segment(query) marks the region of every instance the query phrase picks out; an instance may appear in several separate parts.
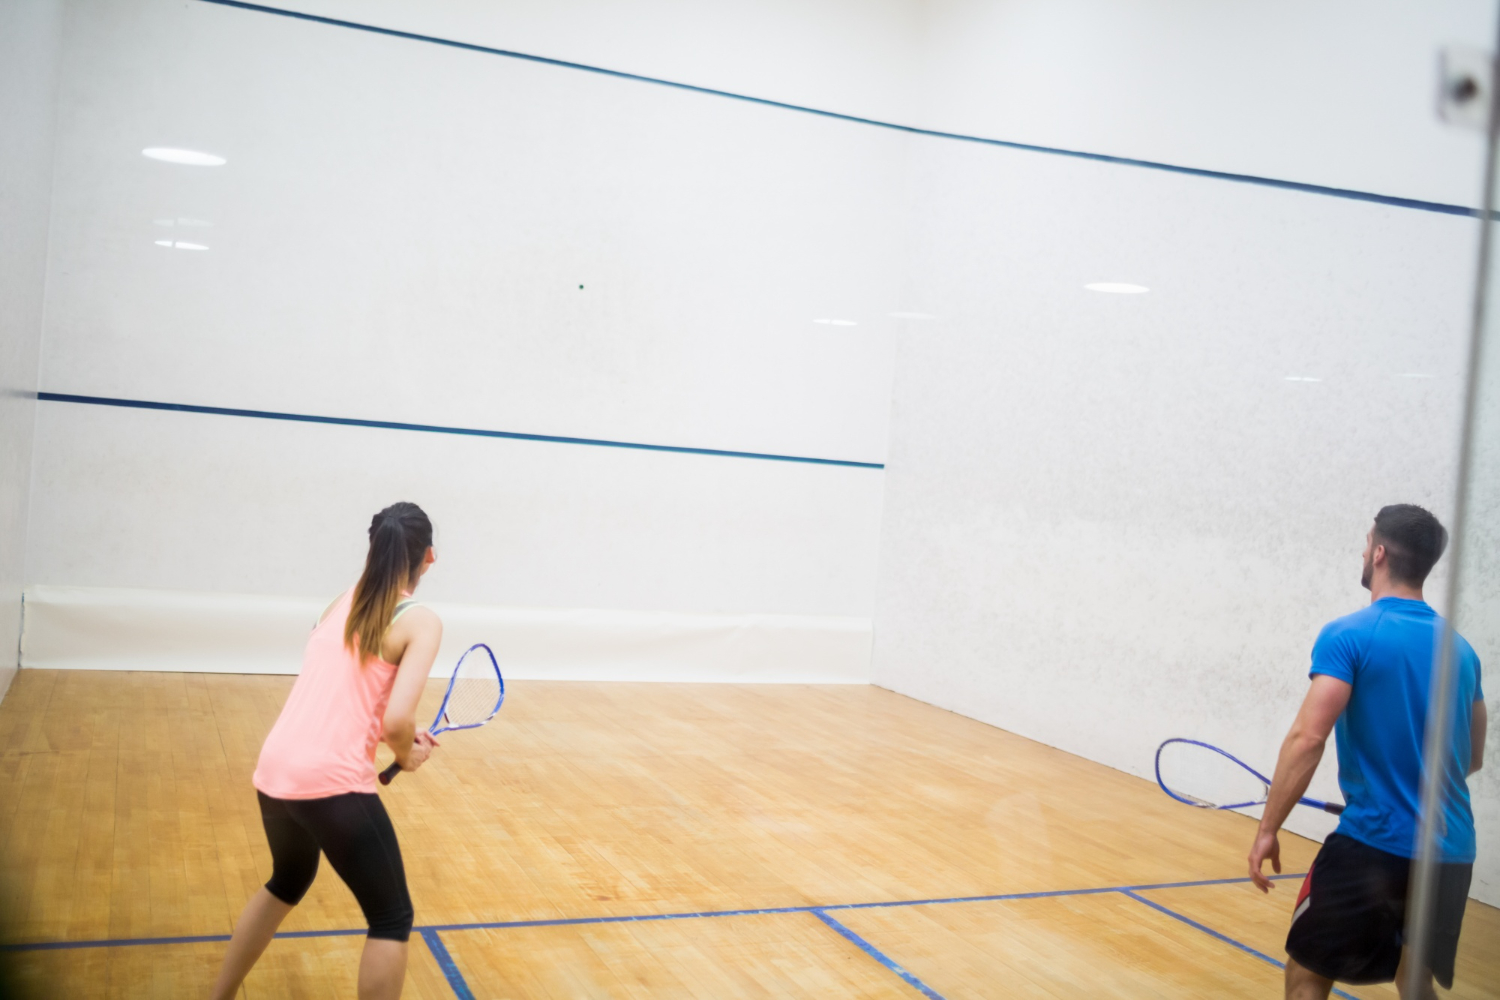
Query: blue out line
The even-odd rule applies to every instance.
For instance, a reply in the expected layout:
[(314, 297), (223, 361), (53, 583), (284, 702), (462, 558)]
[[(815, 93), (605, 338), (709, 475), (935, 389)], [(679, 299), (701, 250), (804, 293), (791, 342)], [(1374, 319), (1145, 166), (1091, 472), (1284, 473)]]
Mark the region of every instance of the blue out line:
[[(1201, 880), (1150, 885), (1101, 887), (962, 897), (954, 897), (828, 905), (815, 908), (825, 910), (841, 910), (948, 904), (1023, 900), (1071, 896), (1102, 894), (1126, 891), (1143, 891), (1156, 889), (1185, 888), (1213, 885), (1245, 883), (1250, 879), (1243, 877), (1221, 879)], [(1303, 878), (1302, 874), (1271, 875), (1275, 879)]]
[(845, 460), (618, 441), (387, 421), (184, 404), (40, 391), (36, 395), (39, 400), (45, 401), (227, 416), (456, 435), (464, 436), (640, 450), (656, 452), (738, 458), (881, 470), (885, 464)]
[[(438, 932), (604, 924), (796, 913), (811, 913), (931, 1000), (945, 999), (854, 931), (830, 915), (827, 911), (1022, 900), (1119, 893), (1235, 948), (1281, 969), (1285, 963), (1138, 893), (1157, 890), (1243, 883), (1251, 880), (1242, 877), (1123, 886), (818, 906), (800, 906), (714, 911), (693, 911), (676, 913), (428, 925), (416, 926), (458, 1000), (476, 1000)], [(46, 951), (107, 947), (144, 946), (228, 942), (230, 934), (9, 944), (0, 946), (0, 952)], [(278, 939), (291, 939), (365, 935), (364, 928), (279, 932)], [(1304, 878), (1304, 873), (1270, 876), (1277, 881)], [(1332, 992), (1346, 1000), (1359, 999), (1337, 987)]]
[(201, 0), (201, 2), (474, 52), (660, 86), (910, 134), (980, 144), (995, 147), (1232, 182), (1442, 214), (1478, 218), (1481, 212), (1471, 207), (1238, 173), (1191, 167), (1154, 161), (1038, 145), (924, 128), (843, 113), (559, 59), (300, 12), (235, 0)]
[(651, 922), (655, 921), (767, 915), (811, 912), (816, 906), (801, 906), (714, 911), (701, 911), (598, 917), (563, 918), (431, 925), (433, 929), (441, 931), (454, 931), (512, 929), (561, 926)]
[(859, 935), (821, 909), (812, 909), (812, 913), (839, 934), (854, 944), (930, 1000), (944, 1000), (943, 997)]
[[(1279, 968), (1285, 968), (1284, 963), (1226, 935), (1154, 901), (1141, 896), (1134, 891), (1127, 889), (1120, 892), (1132, 899), (1190, 926), (1202, 932)], [(1348, 1000), (1360, 999), (1335, 987), (1333, 993)]]
[(436, 960), (450, 986), (459, 1000), (476, 1000), (473, 994), (436, 930), (429, 928), (423, 928), (420, 933), (424, 941)]
[[(418, 925), (415, 930), (437, 932), (650, 922), (654, 921), (767, 915), (823, 911), (1005, 901), (1244, 883), (1251, 880), (1246, 877), (1137, 885), (1087, 888), (1022, 893), (844, 904), (814, 905), (673, 913)], [(229, 941), (229, 935), (206, 935), (202, 936), (47, 942), (0, 945), (0, 952), (177, 944)], [(291, 938), (360, 935), (367, 933), (364, 929), (337, 929), (277, 933), (277, 938)], [(1301, 879), (1305, 873), (1270, 876), (1274, 879)]]

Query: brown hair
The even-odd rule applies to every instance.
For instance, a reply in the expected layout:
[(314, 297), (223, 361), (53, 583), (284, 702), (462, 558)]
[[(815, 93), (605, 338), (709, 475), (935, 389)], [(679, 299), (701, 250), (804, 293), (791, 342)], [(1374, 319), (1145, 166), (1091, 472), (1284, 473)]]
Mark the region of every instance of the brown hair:
[(416, 504), (398, 501), (374, 515), (369, 530), (370, 543), (365, 568), (355, 587), (344, 633), (345, 647), (357, 652), (361, 663), (379, 655), (381, 642), (403, 593), (415, 585), (423, 559), (432, 542), (433, 530), (429, 518)]
[(1374, 540), (1385, 546), (1390, 574), (1393, 580), (1420, 588), (1447, 546), (1448, 533), (1436, 517), (1422, 507), (1408, 504), (1384, 506), (1375, 516), (1373, 532)]

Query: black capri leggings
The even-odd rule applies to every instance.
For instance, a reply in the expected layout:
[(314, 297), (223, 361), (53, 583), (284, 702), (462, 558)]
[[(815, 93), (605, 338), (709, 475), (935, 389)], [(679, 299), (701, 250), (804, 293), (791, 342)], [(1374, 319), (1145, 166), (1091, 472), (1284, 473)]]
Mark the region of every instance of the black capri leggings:
[(301, 800), (275, 799), (257, 791), (263, 822), (273, 858), (273, 874), (265, 887), (273, 896), (290, 905), (298, 904), (314, 881), (321, 851), (355, 896), (369, 925), (368, 937), (407, 942), (414, 918), (396, 834), (378, 795), (371, 793), (347, 793), (324, 798)]

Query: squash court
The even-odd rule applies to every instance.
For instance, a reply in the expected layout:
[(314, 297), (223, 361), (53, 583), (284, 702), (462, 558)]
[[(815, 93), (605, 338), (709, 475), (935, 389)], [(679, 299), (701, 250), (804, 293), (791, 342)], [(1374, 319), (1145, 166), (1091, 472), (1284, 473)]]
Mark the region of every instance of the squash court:
[[(1242, 856), (1254, 824), (1239, 816), (1190, 810), (1168, 800), (1153, 784), (873, 687), (517, 683), (495, 724), (447, 738), (442, 757), (386, 792), (407, 860), (423, 945), (414, 945), (407, 995), (425, 998), (738, 997), (1259, 997), (1275, 994), (1295, 879), (1265, 898), (1245, 884)], [(49, 984), (52, 995), (82, 997), (191, 996), (206, 990), (236, 911), (270, 870), (247, 773), (289, 684), (280, 678), (24, 671), (0, 710), (5, 881), (14, 940), (74, 944), (13, 952), (19, 973)], [(363, 921), (347, 890), (326, 871), (244, 987), (247, 998), (349, 996)], [(1500, 996), (1500, 911), (1471, 901), (1454, 997)], [(1286, 873), (1302, 873), (1316, 845), (1289, 836)], [(1345, 990), (1357, 997), (1395, 996), (1388, 987)]]
[[(1461, 916), (1451, 997), (1500, 999), (1500, 257), (1499, 0), (1306, 0), (1282, 5), (1126, 0), (3, 0), (0, 4), (0, 987), (0, 1000), (863, 998), (1273, 998), (1338, 981), (1337, 997), (1390, 998), (1400, 956), (1442, 980)], [(1284, 864), (1270, 894), (1259, 892), (1249, 859), (1275, 848)]]

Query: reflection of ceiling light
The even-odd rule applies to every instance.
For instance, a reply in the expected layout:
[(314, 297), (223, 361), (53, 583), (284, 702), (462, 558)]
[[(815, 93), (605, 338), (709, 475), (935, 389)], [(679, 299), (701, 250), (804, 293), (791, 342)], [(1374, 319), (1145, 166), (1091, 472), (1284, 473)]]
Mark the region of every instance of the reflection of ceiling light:
[(156, 240), (154, 245), (185, 250), (196, 250), (200, 251), (210, 249), (207, 246), (190, 242), (166, 240)]
[(837, 326), (848, 326), (850, 327), (858, 325), (856, 321), (840, 319), (816, 319), (812, 322), (819, 324)]
[(223, 157), (204, 152), (176, 148), (150, 147), (141, 151), (144, 156), (161, 161), (183, 165), (216, 166), (225, 164), (227, 160)]
[(1323, 379), (1319, 377), (1301, 376), (1286, 376), (1285, 381), (1304, 382), (1314, 383), (1323, 381)]
[(920, 312), (914, 312), (899, 311), (889, 313), (890, 317), (902, 319), (924, 320), (935, 319), (933, 315)]
[(1084, 285), (1087, 290), (1098, 292), (1118, 294), (1140, 294), (1148, 292), (1149, 288), (1136, 284), (1113, 282), (1097, 282)]

